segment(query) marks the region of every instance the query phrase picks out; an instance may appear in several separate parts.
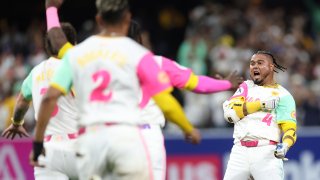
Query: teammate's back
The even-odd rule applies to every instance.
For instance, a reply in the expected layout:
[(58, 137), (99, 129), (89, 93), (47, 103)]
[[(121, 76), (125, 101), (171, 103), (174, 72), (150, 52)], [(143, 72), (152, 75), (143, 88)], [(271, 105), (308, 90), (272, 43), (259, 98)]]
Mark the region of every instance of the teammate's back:
[[(76, 46), (66, 55), (66, 59), (70, 62), (70, 69), (73, 76), (73, 83), (77, 97), (76, 97), (81, 115), (80, 125), (87, 125), (106, 121), (113, 122), (130, 123), (137, 124), (139, 117), (139, 98), (138, 96), (140, 88), (137, 72), (139, 76), (139, 68), (144, 61), (148, 61), (146, 58), (153, 56), (149, 51), (129, 38), (125, 37), (109, 37), (93, 36)], [(125, 107), (125, 113), (122, 112)]]

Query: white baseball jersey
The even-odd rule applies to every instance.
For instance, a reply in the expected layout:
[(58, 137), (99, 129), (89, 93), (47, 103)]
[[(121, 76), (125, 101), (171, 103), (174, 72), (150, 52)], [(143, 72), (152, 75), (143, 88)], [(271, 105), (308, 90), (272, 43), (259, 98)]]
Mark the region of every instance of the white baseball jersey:
[[(127, 37), (108, 37), (92, 36), (80, 44), (69, 51), (64, 58), (64, 63), (61, 69), (61, 75), (56, 76), (52, 83), (53, 86), (62, 91), (68, 92), (72, 83), (73, 83), (76, 95), (77, 104), (80, 112), (80, 125), (85, 126), (107, 122), (134, 124), (140, 124), (141, 120), (139, 102), (140, 85), (142, 80), (157, 76), (159, 78), (151, 81), (155, 83), (150, 83), (149, 88), (145, 88), (142, 84), (142, 89), (146, 90), (149, 97), (155, 93), (163, 90), (169, 87), (167, 83), (161, 77), (158, 70), (154, 72), (151, 66), (146, 73), (146, 68), (140, 68), (145, 64), (149, 62), (150, 58), (153, 59), (153, 55), (146, 49)], [(152, 73), (157, 73), (153, 76)]]
[(251, 101), (262, 100), (274, 96), (280, 97), (280, 100), (276, 109), (268, 112), (266, 111), (258, 111), (254, 113), (248, 115), (239, 121), (235, 123), (234, 128), (234, 134), (233, 136), (235, 140), (234, 143), (236, 143), (242, 140), (254, 140), (265, 139), (274, 141), (279, 142), (281, 137), (281, 131), (279, 127), (278, 123), (285, 121), (291, 121), (296, 122), (295, 115), (295, 103), (293, 98), (291, 94), (284, 88), (280, 84), (275, 87), (267, 87), (255, 85), (251, 79), (242, 83), (239, 88), (236, 92), (231, 99), (237, 96), (244, 96), (247, 102), (253, 102)]
[[(32, 99), (35, 112), (35, 118), (37, 118), (39, 111), (41, 101), (47, 90), (54, 73), (58, 67), (61, 63), (61, 61), (52, 57), (51, 57), (33, 68), (33, 69), (26, 79), (24, 81), (21, 90), (22, 93), (25, 98), (30, 100)], [(61, 134), (72, 133), (77, 132), (77, 111), (75, 108), (75, 103), (74, 99), (71, 93), (66, 96), (59, 99), (56, 107), (55, 108), (45, 133), (47, 135)]]

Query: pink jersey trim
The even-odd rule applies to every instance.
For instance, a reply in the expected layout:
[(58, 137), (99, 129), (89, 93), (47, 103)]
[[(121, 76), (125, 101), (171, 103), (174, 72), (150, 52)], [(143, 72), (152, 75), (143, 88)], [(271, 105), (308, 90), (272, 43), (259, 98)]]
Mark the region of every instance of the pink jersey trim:
[(198, 84), (196, 87), (193, 91), (193, 92), (200, 93), (211, 93), (218, 92), (222, 91), (229, 90), (232, 86), (231, 82), (227, 80), (219, 80), (215, 79), (205, 76), (198, 76)]
[(147, 53), (141, 60), (137, 68), (137, 73), (139, 78), (142, 91), (142, 99), (139, 105), (142, 108), (147, 104), (151, 97), (171, 87), (169, 79), (167, 76), (167, 74), (160, 70), (160, 69), (153, 57), (153, 53)]
[(142, 142), (145, 152), (147, 160), (148, 167), (148, 171), (150, 176), (150, 180), (154, 180), (154, 176), (152, 168), (152, 164), (151, 157), (147, 144), (144, 138), (140, 128), (138, 130), (139, 136)]
[(244, 81), (239, 87), (235, 94), (228, 100), (230, 100), (234, 98), (242, 96), (246, 98), (244, 99), (247, 99), (248, 89), (248, 87), (246, 83)]
[(181, 89), (184, 88), (189, 79), (192, 72), (191, 70), (187, 68), (181, 67), (176, 63), (172, 60), (169, 59), (165, 57), (161, 57), (162, 63), (162, 70), (164, 70), (168, 75), (173, 86)]

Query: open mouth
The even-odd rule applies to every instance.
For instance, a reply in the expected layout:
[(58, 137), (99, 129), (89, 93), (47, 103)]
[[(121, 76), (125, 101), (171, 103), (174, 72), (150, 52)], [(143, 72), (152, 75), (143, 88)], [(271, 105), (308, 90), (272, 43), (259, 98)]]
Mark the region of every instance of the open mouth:
[(254, 71), (253, 74), (255, 76), (260, 76), (260, 72), (256, 71)]

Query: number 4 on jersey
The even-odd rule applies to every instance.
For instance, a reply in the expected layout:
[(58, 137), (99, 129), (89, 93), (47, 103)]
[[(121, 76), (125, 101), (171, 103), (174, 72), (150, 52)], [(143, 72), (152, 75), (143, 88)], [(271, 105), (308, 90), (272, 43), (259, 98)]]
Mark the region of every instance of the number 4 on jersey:
[(266, 113), (268, 114), (263, 118), (262, 122), (264, 122), (269, 126), (270, 126), (272, 119), (273, 118), (271, 114), (270, 113)]

